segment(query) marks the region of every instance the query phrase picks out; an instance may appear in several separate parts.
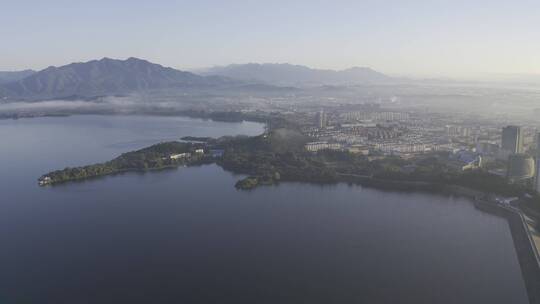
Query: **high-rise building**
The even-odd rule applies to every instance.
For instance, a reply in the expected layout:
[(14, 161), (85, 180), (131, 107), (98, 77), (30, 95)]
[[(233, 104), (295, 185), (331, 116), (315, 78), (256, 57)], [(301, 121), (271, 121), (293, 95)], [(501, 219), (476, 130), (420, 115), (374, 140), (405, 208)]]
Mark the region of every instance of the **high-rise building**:
[(536, 176), (535, 171), (535, 163), (533, 158), (527, 155), (523, 154), (511, 154), (508, 160), (508, 164), (507, 177), (510, 183), (521, 183), (530, 185), (531, 179)]
[(535, 137), (535, 150), (536, 156), (540, 156), (540, 132), (538, 132)]
[(537, 133), (535, 138), (536, 142), (535, 147), (535, 152), (536, 170), (534, 187), (536, 192), (540, 194), (540, 133)]
[(317, 113), (316, 118), (316, 123), (319, 128), (322, 129), (326, 128), (327, 124), (327, 119), (326, 114), (322, 109), (321, 111)]
[(451, 125), (447, 125), (446, 128), (446, 134), (453, 137), (456, 136), (463, 137), (467, 137), (471, 136), (472, 130), (470, 127), (460, 126)]
[(512, 154), (517, 154), (523, 152), (523, 135), (520, 126), (507, 126), (502, 129), (502, 134), (501, 149)]

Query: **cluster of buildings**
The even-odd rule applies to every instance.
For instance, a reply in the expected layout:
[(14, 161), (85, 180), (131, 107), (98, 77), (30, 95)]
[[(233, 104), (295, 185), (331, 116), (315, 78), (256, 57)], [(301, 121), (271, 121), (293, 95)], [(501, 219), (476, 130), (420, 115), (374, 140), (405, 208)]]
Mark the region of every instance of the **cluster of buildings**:
[(510, 183), (515, 183), (520, 184), (531, 185), (536, 191), (540, 193), (540, 132), (535, 137), (535, 145), (530, 154), (525, 153), (524, 146), (524, 138), (522, 128), (518, 126), (508, 126), (503, 128), (501, 138), (501, 148), (499, 154), (500, 158), (507, 158), (507, 170), (506, 175)]
[(410, 118), (410, 114), (406, 112), (395, 112), (389, 111), (375, 112), (355, 111), (350, 112), (345, 112), (340, 115), (342, 119), (350, 121), (355, 121), (353, 120), (362, 121), (368, 120), (375, 121), (408, 121)]
[[(451, 152), (449, 162), (454, 163), (463, 170), (475, 169), (482, 167), (487, 163), (496, 162), (504, 166), (492, 172), (506, 177), (509, 183), (529, 185), (540, 193), (540, 132), (536, 136), (534, 145), (526, 145), (524, 131), (520, 126), (509, 125), (502, 128), (494, 126), (497, 124), (479, 126), (471, 123), (460, 124), (449, 120), (445, 124), (443, 118), (428, 116), (422, 117), (405, 112), (385, 111), (379, 108), (375, 108), (368, 111), (355, 111), (336, 113), (326, 113), (322, 110), (316, 113), (313, 123), (304, 127), (304, 133), (316, 139), (305, 146), (306, 150), (313, 152), (324, 150), (343, 150), (367, 155), (373, 153), (406, 157), (429, 152), (444, 151)], [(530, 147), (529, 154), (525, 153), (525, 146)]]
[(460, 147), (437, 135), (433, 135), (433, 132), (440, 132), (440, 129), (433, 129), (429, 126), (421, 125), (411, 117), (411, 113), (403, 112), (387, 111), (372, 107), (365, 111), (354, 111), (328, 114), (322, 111), (316, 113), (312, 124), (303, 128), (304, 134), (317, 139), (315, 141), (306, 145), (306, 149), (313, 152), (325, 149), (335, 149), (357, 151), (360, 146), (363, 153), (367, 150), (380, 152), (386, 154), (399, 155), (458, 149)]
[(402, 141), (397, 142), (384, 143), (375, 143), (374, 148), (386, 154), (397, 155), (412, 154), (432, 152), (439, 151), (449, 151), (453, 150), (453, 145), (448, 143), (429, 142), (423, 141), (413, 142)]
[(322, 150), (340, 150), (342, 149), (342, 145), (337, 143), (329, 143), (326, 141), (319, 141), (315, 142), (311, 142), (306, 144), (305, 147), (306, 150), (312, 152), (316, 152)]
[(453, 125), (446, 125), (445, 127), (446, 135), (450, 137), (468, 137), (472, 135), (472, 128), (467, 126)]

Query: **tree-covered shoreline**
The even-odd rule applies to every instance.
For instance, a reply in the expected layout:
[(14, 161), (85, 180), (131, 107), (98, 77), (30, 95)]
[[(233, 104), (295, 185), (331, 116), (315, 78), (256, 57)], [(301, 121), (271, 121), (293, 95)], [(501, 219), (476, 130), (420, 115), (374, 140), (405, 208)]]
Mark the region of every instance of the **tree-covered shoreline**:
[[(404, 160), (397, 157), (371, 158), (366, 156), (342, 151), (320, 151), (316, 153), (305, 151), (304, 146), (310, 139), (294, 129), (279, 128), (258, 136), (231, 136), (214, 139), (210, 138), (184, 137), (188, 142), (165, 142), (132, 152), (125, 153), (110, 161), (92, 165), (53, 171), (42, 176), (39, 180), (45, 185), (92, 178), (132, 171), (147, 171), (209, 163), (215, 163), (228, 171), (248, 176), (236, 184), (237, 189), (252, 189), (262, 185), (270, 185), (288, 181), (327, 184), (342, 182), (353, 183), (385, 189), (442, 191), (445, 185), (462, 186), (486, 193), (504, 196), (521, 196), (528, 191), (521, 186), (508, 184), (504, 178), (481, 170), (471, 171), (462, 171), (447, 165), (443, 160), (446, 155), (439, 153), (427, 154), (411, 160)], [(408, 167), (414, 170), (403, 170)]]
[[(165, 142), (135, 151), (125, 153), (110, 161), (84, 166), (53, 171), (43, 175), (39, 179), (40, 185), (49, 185), (63, 183), (71, 181), (82, 180), (132, 171), (144, 171), (157, 170), (177, 167), (183, 165), (191, 165), (206, 162), (208, 157), (202, 153), (195, 152), (203, 146), (199, 144), (180, 142)], [(173, 157), (171, 156), (182, 155), (182, 157)]]

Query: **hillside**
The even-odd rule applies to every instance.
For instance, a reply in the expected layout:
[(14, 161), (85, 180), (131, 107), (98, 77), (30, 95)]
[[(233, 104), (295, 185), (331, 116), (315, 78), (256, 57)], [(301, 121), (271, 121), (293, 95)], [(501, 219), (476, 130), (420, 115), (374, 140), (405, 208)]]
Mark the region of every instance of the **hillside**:
[(29, 76), (37, 72), (30, 70), (23, 70), (21, 71), (0, 71), (0, 84), (3, 84), (12, 82), (20, 80)]
[(104, 95), (120, 94), (138, 91), (173, 88), (213, 87), (231, 82), (223, 77), (205, 77), (163, 66), (135, 58), (130, 58), (126, 60), (119, 60), (104, 58), (81, 63), (74, 63), (59, 67), (50, 67), (17, 81), (2, 85), (0, 92), (12, 99), (37, 99), (58, 98), (75, 96), (90, 97)]
[(286, 64), (274, 64), (266, 63), (264, 64), (251, 63), (247, 64), (236, 64), (220, 67), (214, 67), (200, 72), (201, 75), (214, 75), (223, 76), (245, 81), (255, 81), (274, 85), (287, 86), (324, 85), (343, 85), (366, 84), (384, 83), (392, 81), (392, 78), (385, 75), (370, 68), (364, 67), (356, 67), (339, 71), (331, 70), (313, 69), (305, 66)]

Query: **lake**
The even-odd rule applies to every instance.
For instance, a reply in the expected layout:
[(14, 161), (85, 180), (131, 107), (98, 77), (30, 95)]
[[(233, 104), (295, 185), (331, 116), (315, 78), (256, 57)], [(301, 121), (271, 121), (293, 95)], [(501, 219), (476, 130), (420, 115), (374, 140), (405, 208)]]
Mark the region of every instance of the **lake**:
[(143, 174), (131, 173), (50, 187), (37, 187), (37, 178), (47, 171), (109, 160), (121, 153), (185, 136), (255, 135), (263, 132), (263, 126), (255, 123), (226, 123), (175, 117), (123, 116), (72, 116), (0, 121), (0, 303), (362, 303), (529, 303), (507, 221), (479, 211), (466, 199), (421, 193), (386, 192), (342, 184), (329, 186), (289, 183), (259, 188), (250, 192), (237, 191), (233, 186), (239, 178), (215, 165), (175, 169)]

